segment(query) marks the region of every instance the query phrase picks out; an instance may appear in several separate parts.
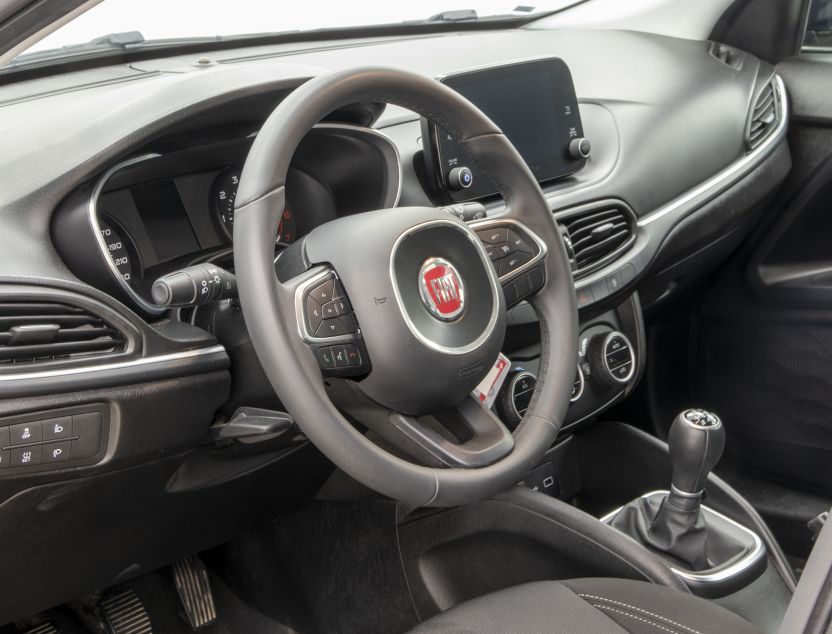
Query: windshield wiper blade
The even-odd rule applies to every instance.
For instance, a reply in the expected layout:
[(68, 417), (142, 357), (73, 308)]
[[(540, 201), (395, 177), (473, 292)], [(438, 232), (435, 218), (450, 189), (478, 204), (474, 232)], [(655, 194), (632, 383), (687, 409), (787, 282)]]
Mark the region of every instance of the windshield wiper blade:
[(126, 50), (143, 46), (148, 43), (140, 31), (130, 31), (128, 32), (112, 33), (97, 37), (88, 42), (69, 45), (58, 48), (24, 53), (15, 58), (8, 64), (3, 66), (2, 70), (8, 70), (16, 67), (47, 62), (60, 59), (118, 50)]
[(101, 45), (124, 47), (134, 45), (143, 44), (146, 40), (140, 31), (128, 31), (108, 34), (95, 38), (88, 43), (81, 46), (103, 46)]

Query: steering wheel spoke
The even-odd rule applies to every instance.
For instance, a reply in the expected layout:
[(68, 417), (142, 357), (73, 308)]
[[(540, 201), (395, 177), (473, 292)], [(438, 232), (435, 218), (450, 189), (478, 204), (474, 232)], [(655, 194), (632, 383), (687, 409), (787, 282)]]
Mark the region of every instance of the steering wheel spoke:
[(473, 222), (470, 226), (476, 231), (497, 274), (504, 293), (505, 301), (508, 308), (537, 293), (542, 289), (546, 281), (546, 266), (547, 248), (545, 242), (524, 223), (510, 218), (498, 218)]
[(396, 413), (390, 416), (390, 424), (410, 442), (419, 447), (424, 456), (444, 467), (459, 468), (478, 468), (493, 464), (510, 453), (514, 446), (514, 439), (511, 433), (493, 412), (472, 397), (468, 397), (457, 407), (427, 417), (415, 418)]

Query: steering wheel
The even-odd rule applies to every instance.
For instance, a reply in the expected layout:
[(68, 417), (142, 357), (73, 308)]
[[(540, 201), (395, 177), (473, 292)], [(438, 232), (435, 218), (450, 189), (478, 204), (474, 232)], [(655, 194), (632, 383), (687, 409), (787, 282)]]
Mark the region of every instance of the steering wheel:
[[(244, 166), (237, 195), (234, 228), (234, 262), (244, 318), (260, 362), (278, 396), (306, 436), (339, 468), (375, 491), (414, 506), (453, 506), (482, 499), (516, 484), (538, 462), (556, 438), (569, 403), (577, 359), (577, 316), (573, 283), (562, 238), (536, 179), (501, 130), (468, 100), (436, 81), (410, 72), (382, 67), (366, 67), (324, 74), (304, 83), (279, 104), (257, 135)], [(276, 273), (273, 246), (285, 200), (286, 174), (296, 148), (309, 130), (332, 110), (364, 100), (397, 104), (433, 120), (462, 144), (481, 174), (491, 179), (506, 201), (506, 213), (471, 227), (443, 208), (405, 207), (373, 211), (339, 218), (316, 228), (280, 256)], [(513, 302), (524, 291), (540, 319), (542, 347), (537, 388), (525, 415), (512, 434), (496, 416), (470, 395), (495, 364), (506, 334), (506, 296)], [(497, 275), (483, 241), (495, 237), (521, 238), (531, 260), (510, 275)], [(342, 317), (332, 326), (333, 339), (321, 332), (315, 307), (340, 294)], [(332, 365), (331, 355), (347, 350), (362, 376), (349, 378), (350, 368), (332, 370), (325, 380), (320, 363)], [(357, 422), (383, 437), (375, 443), (353, 423)]]

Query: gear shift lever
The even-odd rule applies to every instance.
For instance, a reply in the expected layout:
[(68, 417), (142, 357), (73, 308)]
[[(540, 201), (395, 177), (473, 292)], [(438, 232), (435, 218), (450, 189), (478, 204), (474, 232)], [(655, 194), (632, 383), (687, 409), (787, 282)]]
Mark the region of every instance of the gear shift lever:
[(707, 477), (721, 457), (725, 446), (725, 430), (719, 418), (714, 414), (701, 409), (688, 409), (678, 415), (671, 426), (668, 439), (670, 457), (673, 471), (671, 489), (668, 500), (680, 508), (692, 511), (699, 508)]
[(658, 505), (644, 498), (640, 498), (622, 508), (612, 521), (611, 525), (657, 551), (666, 553), (690, 566), (694, 570), (704, 570), (711, 566), (708, 557), (708, 530), (700, 507), (707, 477), (720, 458), (725, 447), (725, 431), (720, 420), (715, 414), (699, 409), (688, 409), (679, 414), (672, 424), (669, 435), (669, 449), (673, 472), (670, 492)]

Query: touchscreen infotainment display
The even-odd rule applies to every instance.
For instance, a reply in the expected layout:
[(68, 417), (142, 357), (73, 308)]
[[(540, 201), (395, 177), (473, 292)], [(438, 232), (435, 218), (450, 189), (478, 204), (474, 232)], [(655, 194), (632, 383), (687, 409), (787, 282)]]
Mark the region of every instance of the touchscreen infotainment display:
[[(467, 98), (493, 120), (515, 146), (538, 180), (542, 182), (571, 174), (583, 166), (585, 159), (572, 157), (569, 152), (570, 141), (583, 136), (577, 100), (569, 70), (562, 60), (555, 57), (460, 73), (445, 77), (440, 80)], [(434, 160), (440, 181), (456, 200), (476, 198), (495, 193), (495, 187), (482, 175), (478, 175), (475, 167), (459, 145), (439, 127), (430, 126), (433, 143)], [(472, 186), (455, 193), (447, 181), (448, 172), (463, 165), (471, 169), (474, 176)]]

